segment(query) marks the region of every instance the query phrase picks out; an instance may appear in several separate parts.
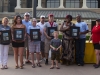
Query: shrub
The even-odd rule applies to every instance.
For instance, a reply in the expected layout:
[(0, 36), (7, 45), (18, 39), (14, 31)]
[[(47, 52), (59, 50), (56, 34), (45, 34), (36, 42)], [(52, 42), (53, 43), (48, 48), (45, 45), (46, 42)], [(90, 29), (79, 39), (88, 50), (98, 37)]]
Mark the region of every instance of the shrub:
[(62, 35), (59, 35), (58, 38), (61, 39), (62, 39)]

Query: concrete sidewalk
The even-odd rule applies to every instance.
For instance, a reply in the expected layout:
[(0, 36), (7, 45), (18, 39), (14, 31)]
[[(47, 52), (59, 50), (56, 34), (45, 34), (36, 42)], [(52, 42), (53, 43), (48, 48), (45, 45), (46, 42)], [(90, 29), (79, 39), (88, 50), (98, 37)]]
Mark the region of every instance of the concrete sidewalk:
[(31, 65), (26, 65), (25, 64), (24, 69), (15, 69), (15, 64), (14, 59), (12, 55), (9, 55), (8, 65), (9, 69), (5, 70), (0, 70), (0, 75), (100, 75), (100, 68), (96, 69), (94, 69), (93, 64), (86, 64), (86, 65), (82, 67), (82, 66), (73, 65), (69, 66), (61, 65), (60, 66), (61, 69), (57, 70), (56, 68), (54, 69), (49, 69), (50, 67), (50, 63), (47, 67), (44, 63), (43, 61), (42, 63), (42, 67), (37, 67), (36, 65), (36, 68), (32, 68)]

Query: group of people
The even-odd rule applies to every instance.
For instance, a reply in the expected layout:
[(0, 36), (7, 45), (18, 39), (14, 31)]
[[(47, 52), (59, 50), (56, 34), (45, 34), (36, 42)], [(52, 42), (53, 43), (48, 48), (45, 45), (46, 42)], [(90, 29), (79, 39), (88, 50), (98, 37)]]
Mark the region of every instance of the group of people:
[[(32, 64), (32, 68), (35, 68), (37, 64), (38, 67), (42, 67), (41, 63), (40, 62), (40, 56), (44, 60), (46, 65), (48, 65), (48, 58), (50, 48), (51, 50), (51, 56), (52, 64), (50, 68), (51, 69), (53, 69), (55, 64), (57, 69), (61, 69), (60, 68), (58, 64), (58, 62), (61, 58), (62, 61), (62, 64), (70, 65), (74, 63), (74, 60), (78, 66), (84, 66), (84, 55), (85, 47), (86, 35), (89, 31), (88, 25), (85, 22), (81, 21), (82, 16), (78, 14), (76, 17), (77, 22), (75, 23), (76, 24), (72, 23), (72, 17), (71, 15), (67, 15), (65, 18), (65, 22), (63, 22), (60, 28), (60, 30), (54, 31), (52, 35), (53, 35), (53, 38), (48, 35), (47, 28), (50, 27), (57, 27), (58, 29), (58, 25), (55, 21), (54, 23), (54, 16), (53, 14), (49, 14), (48, 17), (48, 22), (45, 22), (45, 16), (43, 15), (40, 16), (40, 22), (37, 23), (37, 19), (35, 18), (34, 17), (31, 21), (30, 19), (30, 15), (27, 11), (24, 15), (24, 19), (22, 21), (22, 17), (19, 15), (15, 16), (13, 22), (13, 23), (11, 28), (8, 24), (9, 20), (7, 17), (5, 17), (2, 19), (2, 23), (0, 26), (0, 31), (11, 30), (11, 36), (12, 36), (11, 40), (12, 46), (14, 53), (14, 57), (16, 64), (15, 68), (18, 69), (18, 68), (23, 69), (23, 65), (24, 63), (23, 58), (24, 48), (26, 51), (26, 59), (25, 63), (30, 63)], [(99, 66), (100, 60), (100, 25), (100, 19), (97, 19), (96, 22), (96, 27), (95, 25), (92, 31), (92, 41), (93, 39), (94, 48), (96, 51), (97, 63), (93, 66), (96, 68), (100, 67)], [(8, 69), (7, 62), (8, 58), (8, 54), (9, 48), (10, 43), (2, 44), (1, 39), (1, 31), (0, 33), (0, 65), (1, 69)], [(14, 39), (14, 28), (23, 28), (25, 33), (24, 34), (24, 40), (19, 41)], [(40, 29), (40, 31), (41, 41), (37, 41), (33, 40), (30, 39), (30, 29)], [(74, 38), (70, 36), (70, 30), (71, 26), (80, 27), (79, 37), (76, 37)], [(59, 39), (58, 37), (59, 35), (59, 31), (61, 31), (63, 36), (62, 39)], [(34, 59), (34, 53), (36, 53), (36, 58), (37, 62), (35, 64)], [(18, 62), (18, 57), (19, 55), (20, 64), (19, 66)], [(62, 53), (60, 56), (60, 50), (62, 47)], [(29, 54), (31, 58), (31, 62), (29, 59)], [(74, 59), (75, 57), (75, 61)], [(55, 61), (56, 59), (56, 63)], [(90, 38), (91, 40), (91, 37)]]

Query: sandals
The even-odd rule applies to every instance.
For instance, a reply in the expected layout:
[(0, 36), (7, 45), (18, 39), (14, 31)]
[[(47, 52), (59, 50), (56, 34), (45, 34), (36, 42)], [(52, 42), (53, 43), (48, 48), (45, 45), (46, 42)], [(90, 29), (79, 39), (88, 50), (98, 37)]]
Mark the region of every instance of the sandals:
[(4, 69), (8, 69), (7, 64), (6, 66), (5, 64)]
[(18, 69), (19, 67), (20, 66), (15, 66), (15, 69)]
[(31, 64), (33, 62), (30, 62), (29, 60), (24, 62), (27, 64)]
[[(50, 69), (54, 69), (54, 67), (50, 67)], [(58, 67), (56, 67), (56, 69), (61, 69)]]
[(33, 63), (32, 68), (35, 68), (35, 64), (34, 65)]
[(20, 66), (20, 69), (23, 69), (23, 66)]
[(1, 67), (2, 71), (4, 68), (3, 64)]
[(54, 69), (54, 67), (50, 67), (50, 69)]
[(58, 67), (56, 67), (56, 69), (61, 69)]
[(37, 66), (39, 67), (42, 67), (39, 62), (38, 64), (37, 62)]

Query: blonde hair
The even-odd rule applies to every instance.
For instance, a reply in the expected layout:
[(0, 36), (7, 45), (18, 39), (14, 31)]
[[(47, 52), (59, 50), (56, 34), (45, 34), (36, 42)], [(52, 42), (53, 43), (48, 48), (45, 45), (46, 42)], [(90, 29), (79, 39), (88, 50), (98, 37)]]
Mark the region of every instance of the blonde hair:
[(8, 22), (10, 20), (6, 17), (5, 16), (2, 20), (2, 24), (4, 24), (4, 20), (7, 19)]
[(60, 33), (58, 31), (54, 31), (52, 34), (54, 35), (55, 33), (58, 34)]

